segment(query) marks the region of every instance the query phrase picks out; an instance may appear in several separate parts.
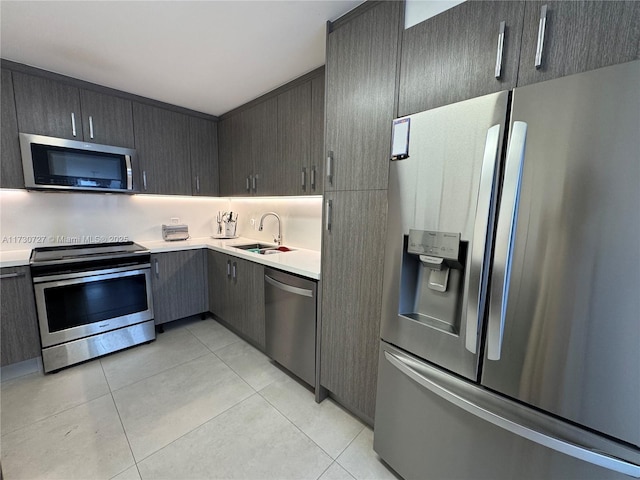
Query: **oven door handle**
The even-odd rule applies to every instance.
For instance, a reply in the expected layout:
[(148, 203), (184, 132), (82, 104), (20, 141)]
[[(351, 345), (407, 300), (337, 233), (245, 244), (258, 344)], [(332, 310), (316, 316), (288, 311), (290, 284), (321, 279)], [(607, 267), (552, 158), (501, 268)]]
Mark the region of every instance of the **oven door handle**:
[(67, 285), (93, 282), (97, 281), (149, 273), (150, 271), (150, 264), (144, 264), (142, 265), (137, 265), (97, 271), (72, 273), (73, 274), (62, 274), (43, 277), (37, 277), (33, 278), (34, 284), (40, 285), (44, 288), (48, 288)]

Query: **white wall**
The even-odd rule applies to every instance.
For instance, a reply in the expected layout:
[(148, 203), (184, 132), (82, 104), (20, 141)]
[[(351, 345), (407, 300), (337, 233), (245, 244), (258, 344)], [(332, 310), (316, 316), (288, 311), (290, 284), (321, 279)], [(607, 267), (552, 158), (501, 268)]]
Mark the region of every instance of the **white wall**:
[(281, 197), (250, 199), (147, 195), (30, 192), (23, 190), (0, 189), (0, 251), (31, 249), (35, 247), (74, 242), (67, 237), (80, 238), (82, 244), (94, 241), (116, 241), (123, 237), (135, 241), (161, 240), (161, 225), (171, 223), (171, 218), (177, 217), (181, 223), (187, 223), (192, 238), (207, 237), (214, 233), (215, 216), (218, 211), (233, 211), (239, 213), (237, 234), (258, 240), (272, 241), (277, 228), (273, 217), (266, 218), (264, 231), (258, 233), (249, 220), (259, 221), (261, 215), (268, 211), (276, 211), (282, 218), (284, 243), (295, 247), (320, 250), (322, 197)]
[(405, 7), (405, 29), (415, 25), (463, 2), (465, 0), (406, 0)]

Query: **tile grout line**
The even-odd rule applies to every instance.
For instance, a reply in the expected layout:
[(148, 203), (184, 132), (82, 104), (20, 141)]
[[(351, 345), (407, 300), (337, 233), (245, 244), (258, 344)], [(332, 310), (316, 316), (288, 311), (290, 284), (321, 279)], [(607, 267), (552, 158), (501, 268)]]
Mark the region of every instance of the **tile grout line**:
[[(101, 359), (99, 359), (100, 365), (106, 382), (109, 389), (109, 393), (112, 399), (113, 404), (117, 414), (126, 440), (130, 450), (133, 461), (139, 476), (142, 479), (132, 447), (128, 437), (127, 432), (122, 419), (119, 411), (118, 406), (113, 395), (113, 391), (112, 391)], [(118, 475), (131, 468), (131, 465), (119, 473), (114, 476), (114, 477)]]
[(353, 473), (344, 465), (338, 461), (339, 457), (349, 448), (362, 433), (367, 427), (366, 425), (363, 425), (361, 429), (349, 443), (340, 453), (335, 459), (336, 463), (346, 471), (354, 478), (358, 477)]

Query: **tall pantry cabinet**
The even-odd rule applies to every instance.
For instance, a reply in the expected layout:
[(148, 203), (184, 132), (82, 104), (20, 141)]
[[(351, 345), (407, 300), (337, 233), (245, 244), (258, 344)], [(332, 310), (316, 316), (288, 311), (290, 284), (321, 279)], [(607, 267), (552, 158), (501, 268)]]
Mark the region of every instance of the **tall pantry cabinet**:
[(404, 2), (368, 2), (328, 27), (326, 70), (326, 101), (324, 195), (324, 219), (322, 255), (323, 289), (321, 305), (321, 359), (320, 384), (346, 406), (370, 422), (374, 418), (382, 281), (391, 123), (395, 112), (395, 83), (399, 41)]

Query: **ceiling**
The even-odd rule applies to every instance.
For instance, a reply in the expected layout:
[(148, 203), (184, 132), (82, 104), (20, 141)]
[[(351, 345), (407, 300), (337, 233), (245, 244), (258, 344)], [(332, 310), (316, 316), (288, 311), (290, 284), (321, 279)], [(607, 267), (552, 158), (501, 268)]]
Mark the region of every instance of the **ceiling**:
[(362, 2), (330, 0), (318, 1), (77, 1), (2, 1), (0, 5), (0, 57), (209, 114), (220, 115), (324, 64), (326, 20), (335, 20)]

